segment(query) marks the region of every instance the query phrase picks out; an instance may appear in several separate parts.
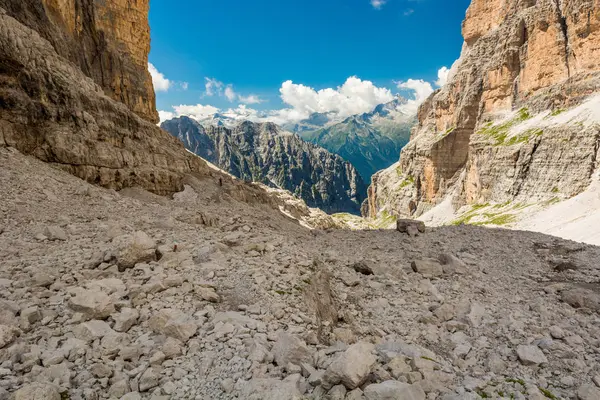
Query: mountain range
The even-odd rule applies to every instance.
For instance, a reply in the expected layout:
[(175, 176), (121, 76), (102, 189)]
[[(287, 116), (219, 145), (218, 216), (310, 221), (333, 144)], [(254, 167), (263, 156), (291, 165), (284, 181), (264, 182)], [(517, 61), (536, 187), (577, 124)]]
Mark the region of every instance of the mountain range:
[(288, 190), (311, 206), (331, 213), (340, 212), (359, 213), (361, 205), (366, 196), (366, 185), (357, 171), (350, 163), (320, 147), (302, 140), (298, 135), (284, 130), (275, 124), (270, 122), (258, 123), (247, 121), (240, 122), (231, 127), (217, 117), (210, 119), (217, 124), (203, 124), (189, 117), (180, 117), (161, 123), (162, 128), (182, 141), (187, 149), (235, 176), (244, 180), (258, 182), (274, 187)]
[(302, 138), (308, 141), (319, 145), (351, 162), (365, 180), (370, 182), (371, 176), (378, 171), (386, 168), (398, 161), (400, 151), (408, 142), (410, 138), (410, 131), (416, 122), (416, 116), (404, 110), (402, 106), (406, 103), (405, 99), (399, 97), (391, 102), (379, 105), (371, 112), (351, 116), (340, 122), (313, 130), (305, 129), (299, 133)]

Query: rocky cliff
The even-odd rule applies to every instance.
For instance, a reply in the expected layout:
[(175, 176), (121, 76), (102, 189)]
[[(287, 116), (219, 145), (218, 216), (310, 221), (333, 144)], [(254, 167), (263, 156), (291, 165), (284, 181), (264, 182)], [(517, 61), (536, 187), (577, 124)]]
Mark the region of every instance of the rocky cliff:
[(209, 169), (202, 160), (187, 153), (179, 142), (153, 124), (156, 119), (153, 90), (146, 68), (148, 45), (147, 1), (41, 1), (25, 0), (20, 2), (0, 0), (0, 145), (13, 147), (58, 166), (88, 181), (115, 189), (136, 185), (163, 195), (183, 189), (182, 179), (187, 173), (206, 174)]
[(358, 213), (362, 202), (366, 196), (366, 187), (358, 173), (350, 163), (322, 148), (304, 141), (297, 135), (283, 130), (273, 123), (255, 123), (246, 120), (232, 128), (209, 125), (205, 126), (186, 116), (163, 122), (161, 127), (182, 141), (190, 151), (204, 158), (241, 179), (258, 182), (288, 190), (303, 200), (311, 207), (318, 207), (328, 212), (349, 212)]
[(405, 216), (419, 216), (444, 200), (451, 199), (454, 210), (466, 205), (474, 207), (491, 203), (528, 205), (545, 201), (559, 201), (584, 191), (590, 184), (597, 165), (600, 130), (597, 98), (593, 95), (600, 91), (600, 4), (594, 0), (472, 0), (463, 24), (464, 47), (460, 58), (451, 71), (448, 83), (421, 105), (418, 115), (419, 124), (412, 132), (410, 143), (403, 149), (400, 162), (375, 176), (369, 191), (369, 201), (365, 213), (374, 218), (384, 212)]

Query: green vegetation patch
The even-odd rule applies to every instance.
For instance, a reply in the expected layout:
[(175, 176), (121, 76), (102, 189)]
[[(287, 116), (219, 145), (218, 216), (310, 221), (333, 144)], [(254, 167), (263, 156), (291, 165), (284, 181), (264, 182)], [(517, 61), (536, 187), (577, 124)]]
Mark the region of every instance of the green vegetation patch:
[(553, 111), (550, 115), (551, 117), (555, 117), (565, 112), (567, 110), (563, 109), (557, 109)]
[(414, 177), (409, 175), (409, 176), (402, 181), (399, 186), (399, 188), (403, 188), (409, 186), (409, 185), (413, 185), (415, 181)]
[(550, 391), (541, 387), (539, 387), (539, 389), (544, 396), (552, 400), (558, 400), (560, 399), (556, 396)]
[(532, 118), (527, 108), (521, 108), (515, 117), (510, 120), (500, 124), (495, 125), (493, 122), (489, 122), (480, 129), (476, 134), (487, 137), (495, 141), (495, 145), (500, 146), (504, 145), (509, 146), (521, 143), (529, 142), (529, 140), (543, 134), (543, 130), (534, 128), (526, 130), (526, 131), (518, 135), (509, 138), (508, 135), (511, 129), (518, 124)]
[[(491, 206), (490, 203), (478, 204), (473, 205), (470, 211), (466, 212), (457, 219), (451, 222), (450, 225), (459, 226), (457, 225), (469, 224), (478, 226), (493, 225), (501, 226), (516, 222), (518, 218), (513, 214), (505, 212), (507, 210), (495, 212), (479, 212), (486, 208), (490, 208), (491, 210), (504, 208), (510, 204), (510, 201), (502, 204)], [(524, 205), (518, 204), (511, 208), (519, 209), (527, 207), (530, 205)]]

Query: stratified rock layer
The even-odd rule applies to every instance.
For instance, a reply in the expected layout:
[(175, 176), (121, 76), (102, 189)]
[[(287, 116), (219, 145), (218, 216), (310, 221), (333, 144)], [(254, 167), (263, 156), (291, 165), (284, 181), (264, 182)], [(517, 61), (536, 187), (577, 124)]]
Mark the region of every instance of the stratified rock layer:
[[(105, 85), (99, 86), (86, 75), (100, 74), (107, 79), (113, 75), (142, 87), (147, 73), (125, 62), (121, 63), (114, 59), (124, 70), (105, 69), (100, 64), (97, 71), (92, 64), (86, 67), (85, 62), (105, 57), (117, 56), (145, 63), (148, 48), (147, 41), (140, 40), (140, 47), (130, 51), (125, 45), (110, 45), (110, 34), (100, 34), (89, 19), (75, 16), (76, 27), (82, 36), (77, 36), (72, 40), (81, 41), (81, 48), (71, 49), (70, 29), (49, 22), (51, 18), (56, 18), (51, 9), (37, 2), (1, 2), (0, 21), (0, 146), (10, 146), (60, 167), (79, 177), (100, 185), (115, 189), (136, 185), (159, 194), (169, 194), (183, 189), (182, 179), (186, 174), (207, 175), (209, 170), (202, 160), (185, 152), (180, 142), (130, 110), (137, 108), (136, 103), (114, 101), (115, 91), (109, 98)], [(111, 21), (116, 24), (119, 20), (116, 1), (79, 4), (78, 12), (99, 16), (99, 8), (114, 16), (102, 20), (107, 24)], [(146, 103), (150, 115), (154, 111), (153, 96), (132, 95), (142, 104)], [(143, 26), (147, 27), (146, 12), (127, 8), (126, 13), (132, 19), (139, 12), (144, 15)], [(88, 39), (95, 43), (106, 39), (108, 48), (88, 47)], [(79, 62), (71, 57), (75, 52), (80, 56)], [(10, 15), (19, 16), (25, 24)], [(112, 35), (120, 36), (115, 30)], [(144, 115), (151, 120), (155, 117)]]
[[(600, 8), (594, 0), (527, 0), (473, 0), (463, 24), (464, 45), (461, 57), (452, 69), (448, 83), (420, 106), (419, 123), (412, 133), (411, 141), (402, 151), (400, 163), (373, 177), (366, 214), (373, 217), (385, 209), (401, 215), (418, 216), (452, 193), (455, 205), (510, 201), (521, 199), (552, 197), (559, 191), (566, 198), (587, 189), (596, 166), (600, 128), (597, 115), (587, 115), (574, 121), (562, 120), (558, 116), (564, 109), (578, 106), (600, 90)], [(536, 114), (556, 119), (554, 125), (540, 130)]]
[(133, 2), (128, 0), (91, 1), (85, 0), (0, 0), (0, 7), (5, 9), (7, 14), (38, 33), (42, 38), (47, 40), (58, 55), (73, 63), (87, 76), (91, 78), (112, 98), (127, 105), (130, 109), (146, 120), (157, 123), (158, 115), (155, 106), (155, 96), (151, 77), (148, 71), (148, 55), (150, 48), (150, 31), (148, 22), (149, 0), (137, 0)]

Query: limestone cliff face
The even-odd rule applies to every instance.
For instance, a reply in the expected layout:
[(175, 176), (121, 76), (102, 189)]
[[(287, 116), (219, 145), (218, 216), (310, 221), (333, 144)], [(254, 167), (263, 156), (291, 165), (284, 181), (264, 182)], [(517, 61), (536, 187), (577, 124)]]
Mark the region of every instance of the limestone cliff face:
[[(143, 88), (147, 79), (145, 63), (147, 55), (147, 1), (138, 0), (74, 1), (59, 1), (45, 2), (29, 0), (12, 1), (0, 0), (0, 146), (9, 146), (53, 164), (93, 183), (116, 189), (137, 185), (159, 194), (167, 194), (183, 189), (183, 179), (187, 174), (208, 175), (210, 170), (204, 161), (186, 152), (181, 143), (153, 124), (155, 111), (153, 97)], [(133, 46), (139, 40), (140, 49)]]
[(158, 123), (158, 115), (155, 106), (155, 96), (150, 75), (148, 71), (148, 55), (150, 48), (150, 32), (148, 22), (149, 0), (110, 0), (104, 1), (82, 0), (0, 0), (0, 7), (4, 8), (7, 14), (36, 32), (50, 43), (58, 55), (72, 62), (87, 76), (91, 78), (112, 98), (127, 105), (130, 109), (143, 118), (154, 123)]
[(498, 202), (555, 196), (558, 187), (562, 196), (576, 195), (588, 186), (596, 164), (600, 129), (594, 116), (575, 112), (570, 122), (558, 115), (565, 109), (574, 109), (600, 90), (600, 3), (596, 0), (472, 0), (463, 24), (464, 47), (460, 58), (453, 68), (447, 85), (435, 93), (420, 107), (418, 126), (413, 130), (410, 143), (402, 150), (400, 163), (374, 177), (370, 190), (367, 214), (373, 217), (385, 209), (400, 215), (419, 216), (451, 194), (455, 206), (488, 202)]

